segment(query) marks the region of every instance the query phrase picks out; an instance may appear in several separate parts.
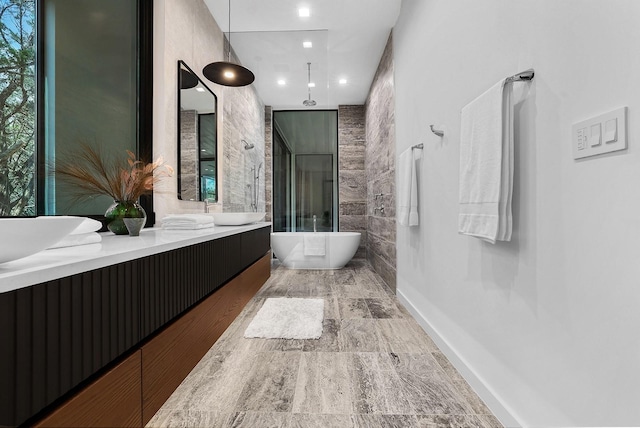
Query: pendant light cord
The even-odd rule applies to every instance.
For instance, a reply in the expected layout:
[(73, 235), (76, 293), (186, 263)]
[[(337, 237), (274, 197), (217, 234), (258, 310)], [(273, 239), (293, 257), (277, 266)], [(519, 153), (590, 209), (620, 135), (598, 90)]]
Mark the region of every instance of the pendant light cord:
[(229, 0), (228, 5), (228, 53), (228, 62), (232, 62), (230, 60), (230, 52), (231, 46), (230, 42), (231, 34), (231, 25), (230, 27), (231, 19), (231, 0)]
[(308, 62), (307, 65), (308, 63), (308, 99), (311, 100), (310, 93), (310, 64), (312, 63)]

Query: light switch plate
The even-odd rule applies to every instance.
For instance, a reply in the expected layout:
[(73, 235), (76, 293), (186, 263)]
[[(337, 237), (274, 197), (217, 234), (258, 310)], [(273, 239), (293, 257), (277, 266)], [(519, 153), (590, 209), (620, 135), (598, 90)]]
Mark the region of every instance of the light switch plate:
[(573, 155), (574, 159), (578, 159), (615, 151), (627, 149), (626, 127), (627, 107), (620, 108), (584, 121), (573, 124), (572, 131), (572, 137)]

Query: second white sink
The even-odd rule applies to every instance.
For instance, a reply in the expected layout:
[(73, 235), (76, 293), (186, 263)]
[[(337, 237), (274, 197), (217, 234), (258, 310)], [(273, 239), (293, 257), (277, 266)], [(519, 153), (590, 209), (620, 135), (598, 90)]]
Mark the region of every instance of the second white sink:
[(222, 213), (209, 213), (208, 215), (213, 216), (215, 225), (223, 226), (228, 225), (241, 225), (253, 223), (260, 221), (265, 218), (266, 212), (224, 212)]

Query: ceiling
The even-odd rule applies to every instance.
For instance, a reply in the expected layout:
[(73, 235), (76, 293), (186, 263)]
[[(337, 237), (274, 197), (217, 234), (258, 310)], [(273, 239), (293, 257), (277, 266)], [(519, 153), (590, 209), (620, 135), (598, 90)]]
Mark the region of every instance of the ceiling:
[[(254, 84), (264, 103), (276, 109), (305, 109), (301, 103), (309, 97), (307, 62), (311, 63), (311, 80), (316, 86), (310, 89), (310, 97), (318, 103), (314, 108), (334, 108), (340, 105), (364, 103), (387, 40), (399, 14), (401, 0), (231, 0), (231, 45), (240, 61), (257, 75)], [(229, 32), (229, 0), (204, 0), (222, 31)], [(300, 7), (310, 8), (310, 17), (302, 18), (297, 15)], [(307, 49), (302, 46), (302, 41), (311, 41), (314, 47)], [(277, 80), (286, 80), (286, 85), (279, 85)], [(347, 84), (340, 84), (339, 79), (347, 79)]]

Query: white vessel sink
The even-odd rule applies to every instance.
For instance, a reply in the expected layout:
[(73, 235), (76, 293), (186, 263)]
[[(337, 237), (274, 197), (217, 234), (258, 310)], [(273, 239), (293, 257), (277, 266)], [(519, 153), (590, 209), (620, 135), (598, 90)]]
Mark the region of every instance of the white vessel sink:
[(66, 236), (82, 223), (86, 219), (82, 217), (64, 216), (40, 216), (42, 217), (24, 218), (4, 218), (0, 219), (0, 235), (1, 239), (0, 250), (0, 263), (7, 262), (29, 256), (45, 249), (56, 243)]
[(225, 212), (223, 213), (210, 213), (208, 214), (214, 217), (214, 224), (219, 226), (232, 225), (243, 225), (253, 223), (260, 221), (265, 218), (266, 212)]

